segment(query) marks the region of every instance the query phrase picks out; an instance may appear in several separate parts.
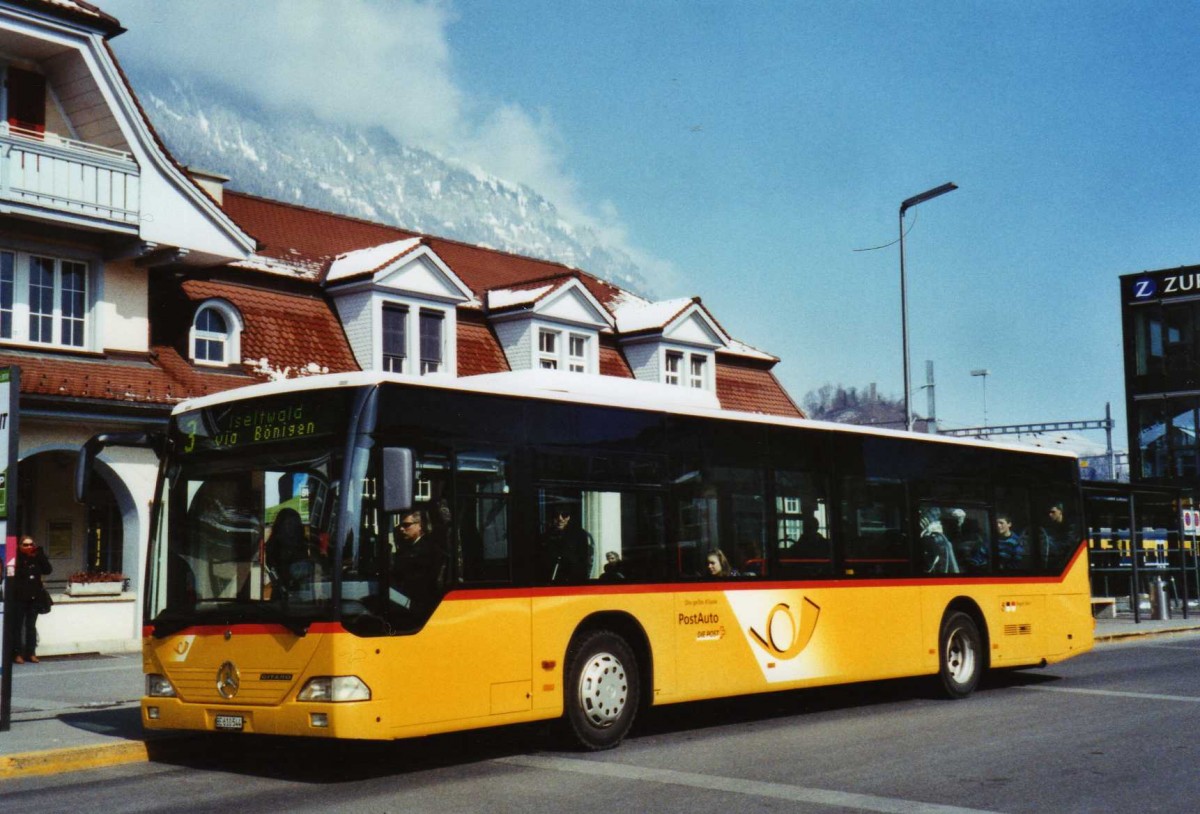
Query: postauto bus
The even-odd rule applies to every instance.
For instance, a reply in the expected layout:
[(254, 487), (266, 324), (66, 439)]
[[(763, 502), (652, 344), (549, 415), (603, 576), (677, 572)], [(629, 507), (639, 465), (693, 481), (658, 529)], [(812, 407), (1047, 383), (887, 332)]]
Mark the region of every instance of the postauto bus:
[[(174, 411), (165, 436), (116, 434), (95, 437), (81, 452), (81, 474), (109, 443), (152, 446), (162, 457), (146, 572), (142, 717), (147, 728), (375, 739), (390, 739), (555, 718), (587, 749), (609, 748), (625, 737), (639, 710), (650, 705), (926, 674), (951, 698), (969, 696), (987, 668), (1044, 665), (1088, 651), (1093, 635), (1076, 459), (1054, 452), (719, 410), (713, 396), (680, 388), (572, 374), (531, 372), (434, 381), (388, 374), (353, 373), (258, 385), (182, 403)], [(994, 531), (1001, 514), (1020, 532), (1019, 557)]]

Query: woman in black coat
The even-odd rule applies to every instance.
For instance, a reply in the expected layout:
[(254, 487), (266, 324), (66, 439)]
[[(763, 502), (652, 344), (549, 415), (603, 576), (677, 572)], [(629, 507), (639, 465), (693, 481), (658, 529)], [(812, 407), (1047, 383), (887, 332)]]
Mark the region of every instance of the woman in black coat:
[(14, 596), (15, 623), (14, 627), (17, 637), (14, 659), (14, 663), (39, 663), (36, 653), (37, 637), (36, 624), (38, 615), (38, 607), (45, 590), (41, 577), (52, 572), (52, 567), (46, 555), (30, 536), (23, 536), (20, 542), (15, 560), (12, 583)]

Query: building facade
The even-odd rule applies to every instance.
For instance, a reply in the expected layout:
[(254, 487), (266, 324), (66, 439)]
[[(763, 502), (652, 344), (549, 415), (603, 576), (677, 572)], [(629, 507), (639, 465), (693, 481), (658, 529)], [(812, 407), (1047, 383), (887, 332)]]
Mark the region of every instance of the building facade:
[[(140, 601), (156, 469), (154, 454), (145, 450), (109, 447), (99, 457), (85, 505), (70, 500), (77, 449), (96, 432), (162, 428), (173, 405), (186, 398), (279, 377), (369, 368), (414, 376), (457, 377), (537, 369), (565, 377), (622, 377), (708, 391), (724, 408), (798, 417), (802, 413), (771, 372), (778, 359), (732, 338), (698, 297), (651, 303), (579, 269), (225, 190), (221, 176), (185, 170), (161, 145), (107, 43), (122, 32), (119, 22), (88, 3), (69, 0), (0, 0), (0, 364), (21, 368), (18, 498), (8, 533), (33, 535), (45, 548), (55, 569), (48, 582), (57, 599), (54, 611), (38, 624), (46, 654), (137, 648), (140, 642)], [(127, 579), (119, 596), (99, 598), (69, 595), (69, 575), (90, 571), (121, 572)]]
[(1194, 489), (1200, 484), (1200, 445), (1197, 434), (1200, 399), (1200, 265), (1126, 275), (1121, 278), (1122, 312), (1131, 480)]

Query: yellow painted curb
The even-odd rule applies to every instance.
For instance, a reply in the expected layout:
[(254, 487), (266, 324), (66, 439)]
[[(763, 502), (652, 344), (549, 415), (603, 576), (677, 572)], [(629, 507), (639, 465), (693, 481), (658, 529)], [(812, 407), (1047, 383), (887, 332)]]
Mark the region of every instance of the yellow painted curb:
[(146, 761), (150, 760), (146, 742), (130, 741), (119, 743), (58, 749), (24, 753), (0, 757), (0, 780), (20, 777), (62, 773)]

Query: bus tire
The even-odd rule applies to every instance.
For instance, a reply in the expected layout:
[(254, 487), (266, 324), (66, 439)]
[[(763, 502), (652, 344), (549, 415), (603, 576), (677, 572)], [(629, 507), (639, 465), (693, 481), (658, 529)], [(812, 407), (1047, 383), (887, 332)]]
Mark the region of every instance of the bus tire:
[(954, 699), (965, 698), (975, 690), (982, 676), (984, 657), (980, 632), (974, 620), (967, 614), (957, 611), (947, 614), (942, 623), (939, 639), (939, 675), (942, 687), (946, 695)]
[(576, 743), (590, 751), (609, 749), (618, 745), (630, 729), (636, 716), (640, 695), (640, 679), (637, 662), (632, 650), (622, 637), (608, 630), (596, 630), (581, 635), (572, 644), (568, 652), (566, 682), (564, 688), (564, 716), (568, 731)]

